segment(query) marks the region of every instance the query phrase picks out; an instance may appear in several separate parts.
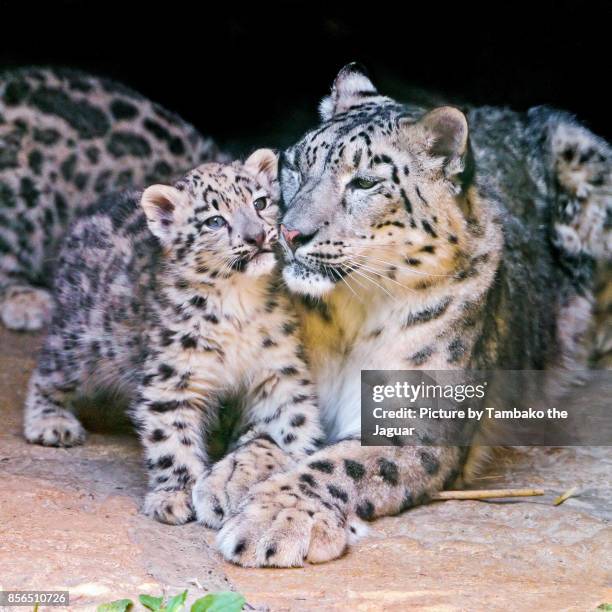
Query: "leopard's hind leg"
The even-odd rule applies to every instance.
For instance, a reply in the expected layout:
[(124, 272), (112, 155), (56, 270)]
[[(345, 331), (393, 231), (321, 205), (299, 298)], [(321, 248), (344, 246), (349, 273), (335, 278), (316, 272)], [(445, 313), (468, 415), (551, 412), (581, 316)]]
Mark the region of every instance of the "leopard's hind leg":
[(58, 336), (49, 336), (39, 358), (38, 364), (30, 380), (25, 404), (24, 421), (24, 434), (28, 442), (49, 446), (57, 446), (68, 447), (80, 444), (85, 440), (86, 432), (76, 417), (68, 409), (70, 397), (79, 386), (83, 365), (76, 359), (71, 359), (70, 352), (63, 351), (64, 347), (60, 345)]

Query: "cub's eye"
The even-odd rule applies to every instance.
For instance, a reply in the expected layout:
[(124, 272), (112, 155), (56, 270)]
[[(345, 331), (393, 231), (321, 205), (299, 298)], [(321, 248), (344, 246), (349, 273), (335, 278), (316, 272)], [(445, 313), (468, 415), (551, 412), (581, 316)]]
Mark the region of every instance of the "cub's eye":
[(268, 202), (266, 197), (261, 197), (254, 200), (253, 205), (255, 209), (259, 211), (264, 210), (267, 206)]
[(205, 223), (209, 228), (214, 229), (219, 229), (223, 227), (227, 224), (225, 220), (222, 216), (214, 216), (206, 219)]
[(378, 180), (361, 177), (356, 177), (350, 183), (352, 187), (356, 189), (367, 190), (372, 188), (380, 182)]

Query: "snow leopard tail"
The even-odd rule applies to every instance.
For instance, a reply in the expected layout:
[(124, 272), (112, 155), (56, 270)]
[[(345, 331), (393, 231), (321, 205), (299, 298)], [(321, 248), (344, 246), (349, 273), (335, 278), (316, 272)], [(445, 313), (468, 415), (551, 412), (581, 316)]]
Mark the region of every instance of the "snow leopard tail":
[(568, 266), (577, 277), (588, 267), (595, 270), (594, 294), (595, 298), (593, 330), (591, 336), (591, 366), (612, 369), (612, 146), (604, 139), (598, 136), (582, 125), (571, 114), (542, 107), (529, 111), (529, 120), (537, 129), (531, 132), (539, 136), (547, 166), (546, 171), (549, 193), (553, 194), (553, 205), (550, 213), (552, 243), (558, 251), (560, 259)]
[(546, 161), (546, 171), (549, 191), (555, 196), (552, 211), (553, 243), (566, 253), (573, 256), (588, 255), (599, 261), (612, 261), (612, 146), (604, 139), (596, 135), (582, 125), (569, 113), (553, 110), (543, 106), (529, 110), (529, 121), (536, 129), (531, 132), (538, 135)]

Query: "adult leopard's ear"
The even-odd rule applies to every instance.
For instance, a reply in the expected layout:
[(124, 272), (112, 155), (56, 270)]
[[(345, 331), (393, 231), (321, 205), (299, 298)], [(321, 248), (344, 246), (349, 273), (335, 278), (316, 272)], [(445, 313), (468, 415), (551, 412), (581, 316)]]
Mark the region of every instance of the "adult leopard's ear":
[(365, 69), (357, 63), (353, 62), (343, 67), (338, 74), (334, 82), (330, 96), (323, 98), (319, 106), (319, 110), (321, 117), (324, 121), (331, 119), (334, 115), (347, 111), (350, 107), (358, 105), (380, 95), (367, 75)]
[(174, 187), (163, 185), (154, 185), (149, 187), (143, 192), (140, 203), (146, 216), (148, 226), (151, 232), (160, 239), (163, 243), (167, 243), (174, 234), (174, 228), (183, 215), (187, 202), (188, 198), (185, 193)]
[(260, 184), (269, 191), (272, 198), (278, 189), (278, 155), (271, 149), (262, 148), (257, 150), (251, 154), (244, 164), (246, 170), (257, 179)]
[(455, 160), (461, 159), (466, 155), (468, 148), (468, 135), (469, 131), (467, 119), (463, 112), (456, 108), (447, 106), (434, 109), (422, 117), (418, 123), (422, 130), (425, 147), (430, 155), (444, 159), (446, 164)]
[(410, 138), (414, 143), (415, 133), (419, 147), (435, 160), (440, 163), (446, 177), (461, 183), (465, 187), (465, 182), (471, 180), (472, 166), (469, 145), (469, 131), (467, 118), (464, 113), (455, 107), (443, 106), (426, 113), (416, 124), (410, 123), (406, 126), (410, 132)]

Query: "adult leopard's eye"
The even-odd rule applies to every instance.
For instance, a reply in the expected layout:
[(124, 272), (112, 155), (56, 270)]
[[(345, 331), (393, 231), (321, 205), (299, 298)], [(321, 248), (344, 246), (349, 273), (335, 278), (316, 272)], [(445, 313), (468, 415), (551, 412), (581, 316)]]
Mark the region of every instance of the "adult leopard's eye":
[(214, 216), (207, 219), (205, 223), (209, 228), (214, 229), (220, 229), (226, 225), (225, 219), (221, 216)]
[(267, 205), (268, 202), (266, 197), (261, 197), (254, 200), (253, 205), (256, 210), (260, 211), (265, 209)]
[(370, 189), (377, 185), (379, 181), (372, 179), (361, 177), (356, 177), (351, 181), (351, 185), (353, 188), (365, 190)]

